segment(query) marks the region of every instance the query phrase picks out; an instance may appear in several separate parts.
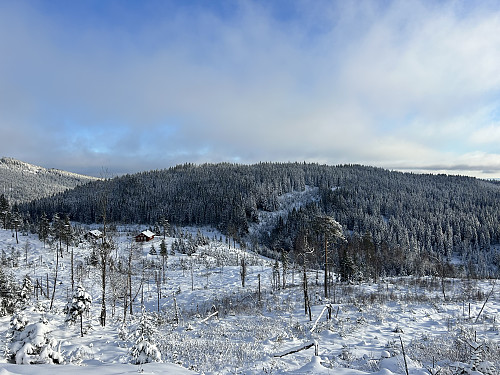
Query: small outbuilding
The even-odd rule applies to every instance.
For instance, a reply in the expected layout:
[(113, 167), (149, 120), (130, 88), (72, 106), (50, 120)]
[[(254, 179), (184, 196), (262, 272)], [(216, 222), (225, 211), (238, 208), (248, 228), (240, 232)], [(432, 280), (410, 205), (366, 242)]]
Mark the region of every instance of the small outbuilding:
[(97, 240), (101, 238), (102, 238), (103, 234), (100, 230), (94, 229), (96, 230), (92, 230), (88, 232), (87, 232), (85, 236), (87, 240)]
[(154, 233), (149, 230), (146, 230), (135, 236), (135, 241), (138, 242), (146, 242), (150, 241), (155, 238), (155, 233)]

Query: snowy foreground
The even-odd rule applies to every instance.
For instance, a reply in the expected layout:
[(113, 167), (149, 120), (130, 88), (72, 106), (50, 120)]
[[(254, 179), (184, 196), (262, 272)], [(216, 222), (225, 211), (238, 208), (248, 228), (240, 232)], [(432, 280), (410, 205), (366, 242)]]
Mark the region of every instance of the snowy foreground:
[[(290, 268), (286, 274), (287, 288), (273, 291), (273, 261), (229, 246), (217, 233), (205, 230), (207, 244), (199, 245), (192, 256), (170, 252), (175, 239), (167, 236), (166, 242), (169, 252), (164, 280), (159, 281), (161, 257), (150, 253), (152, 243), (159, 252), (161, 237), (142, 245), (134, 256), (133, 293), (135, 297), (131, 315), (129, 305), (124, 319), (124, 308), (119, 291), (123, 279), (109, 280), (106, 327), (99, 325), (101, 289), (99, 268), (88, 264), (92, 246), (83, 240), (73, 249), (77, 279), (91, 297), (90, 312), (82, 316), (84, 335), (80, 335), (80, 323), (69, 325), (65, 308), (72, 298), (70, 257), (66, 250), (60, 262), (54, 305), (50, 310), (50, 299), (43, 295), (32, 295), (29, 303), (17, 316), (36, 326), (43, 319), (44, 332), (54, 343), (52, 349), (63, 364), (42, 364), (20, 365), (12, 363), (12, 316), (0, 317), (1, 350), (0, 375), (17, 374), (165, 374), (392, 374), (498, 374), (500, 369), (500, 337), (499, 332), (500, 286), (491, 280), (480, 281), (402, 278), (381, 280), (378, 284), (345, 285), (338, 283), (332, 288), (330, 300), (323, 300), (322, 273), (311, 270), (309, 274), (310, 293), (312, 300), (311, 319), (304, 312), (300, 271)], [(10, 272), (20, 286), (25, 275), (45, 283), (48, 278), (51, 295), (56, 263), (55, 248), (39, 241), (36, 235), (20, 235), (18, 245), (10, 230), (0, 231), (0, 246), (4, 272)], [(138, 332), (148, 329), (150, 343), (154, 346), (159, 362), (137, 364), (133, 353), (138, 347)], [(145, 228), (123, 228), (114, 235), (117, 248), (113, 255), (117, 261), (129, 251), (134, 234)], [(244, 288), (241, 282), (241, 257), (245, 257), (248, 267)], [(261, 284), (260, 302), (258, 291), (259, 277)]]

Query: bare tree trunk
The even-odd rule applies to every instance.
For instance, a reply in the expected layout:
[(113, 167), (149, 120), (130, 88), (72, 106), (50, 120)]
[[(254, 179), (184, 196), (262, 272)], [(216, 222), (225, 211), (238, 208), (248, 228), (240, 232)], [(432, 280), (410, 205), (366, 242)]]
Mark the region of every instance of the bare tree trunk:
[[(125, 290), (123, 296), (123, 322), (125, 323), (127, 312), (127, 294), (126, 290)], [(129, 289), (127, 285), (125, 289)]]
[(48, 309), (52, 310), (54, 300), (55, 296), (57, 282), (58, 272), (59, 256), (59, 252), (57, 248), (56, 250), (56, 265), (54, 281), (53, 287), (53, 291), (51, 299), (50, 308)]
[(258, 274), (258, 301), (260, 304), (261, 300), (261, 276), (262, 275)]
[(327, 243), (327, 238), (325, 233), (324, 238), (324, 292), (325, 298), (328, 298), (328, 262)]
[(157, 295), (157, 311), (160, 312), (160, 308), (161, 292), (161, 276), (160, 272), (155, 272), (156, 279)]
[(71, 283), (72, 293), (74, 290), (74, 250), (72, 246), (71, 257)]
[(101, 266), (101, 273), (102, 293), (102, 297), (100, 319), (100, 323), (103, 328), (106, 324), (106, 272), (107, 260), (105, 259), (106, 255), (104, 254), (102, 255)]
[(194, 282), (193, 265), (193, 260), (191, 260), (191, 267), (190, 271), (191, 275), (191, 290), (194, 291)]
[(305, 263), (304, 262), (303, 271), (303, 284), (304, 300), (304, 304), (305, 314), (309, 313), (308, 312), (308, 304), (309, 306), (308, 297), (308, 291), (307, 276)]
[(83, 328), (83, 314), (80, 314), (80, 323), (81, 333), (81, 337), (84, 337)]

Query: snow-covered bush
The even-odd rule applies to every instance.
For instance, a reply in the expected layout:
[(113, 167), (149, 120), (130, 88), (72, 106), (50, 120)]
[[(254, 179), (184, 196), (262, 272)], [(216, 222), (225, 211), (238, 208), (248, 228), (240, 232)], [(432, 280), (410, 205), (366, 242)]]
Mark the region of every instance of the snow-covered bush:
[(496, 374), (496, 368), (500, 362), (500, 344), (495, 340), (477, 340), (475, 331), (462, 327), (456, 332), (452, 332), (445, 334), (433, 336), (423, 336), (412, 341), (407, 349), (410, 356), (422, 363), (429, 365), (435, 361), (441, 364), (442, 368), (455, 368), (454, 373), (470, 374), (479, 372), (483, 374)]
[(50, 337), (51, 328), (47, 321), (43, 319), (36, 323), (27, 324), (27, 321), (17, 317), (11, 320), (12, 336), (9, 350), (11, 359), (17, 364), (29, 364), (52, 363), (60, 364), (64, 361), (64, 357), (60, 352), (58, 345), (58, 341)]
[(70, 351), (66, 354), (66, 358), (67, 362), (72, 364), (79, 365), (85, 360), (94, 358), (94, 354), (93, 345), (91, 344), (89, 345), (80, 345)]

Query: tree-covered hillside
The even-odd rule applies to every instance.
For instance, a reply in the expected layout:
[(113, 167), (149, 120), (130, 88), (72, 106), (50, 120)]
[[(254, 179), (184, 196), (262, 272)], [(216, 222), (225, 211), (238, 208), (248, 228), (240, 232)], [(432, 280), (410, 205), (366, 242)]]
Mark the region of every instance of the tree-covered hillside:
[(74, 187), (80, 184), (95, 180), (95, 177), (85, 176), (73, 173), (55, 169), (48, 169), (20, 161), (12, 158), (2, 157), (0, 160), (0, 194), (3, 194), (11, 203), (20, 202), (24, 202), (38, 198), (51, 195)]
[[(379, 256), (401, 257), (395, 273), (413, 272), (423, 259), (451, 262), (459, 257), (463, 264), (469, 265), (468, 272), (487, 274), (496, 272), (500, 259), (497, 246), (500, 242), (500, 184), (468, 177), (403, 173), (356, 165), (333, 166), (299, 163), (263, 163), (252, 165), (225, 164), (185, 165), (163, 170), (150, 171), (82, 185), (49, 198), (35, 200), (23, 206), (22, 210), (33, 218), (39, 218), (44, 212), (49, 218), (56, 213), (67, 214), (72, 220), (88, 223), (101, 222), (104, 211), (109, 222), (156, 224), (165, 218), (173, 225), (211, 225), (239, 240), (277, 250), (293, 250), (302, 236), (312, 237), (311, 223), (314, 217), (325, 214), (331, 216), (343, 226), (349, 245), (355, 255), (352, 261), (363, 263), (364, 259), (358, 257), (369, 247)], [(317, 198), (297, 207), (283, 207), (283, 197), (288, 193), (304, 191), (307, 187), (317, 187)], [(271, 230), (258, 230), (263, 211), (276, 213)], [(249, 227), (258, 229), (249, 233)]]

